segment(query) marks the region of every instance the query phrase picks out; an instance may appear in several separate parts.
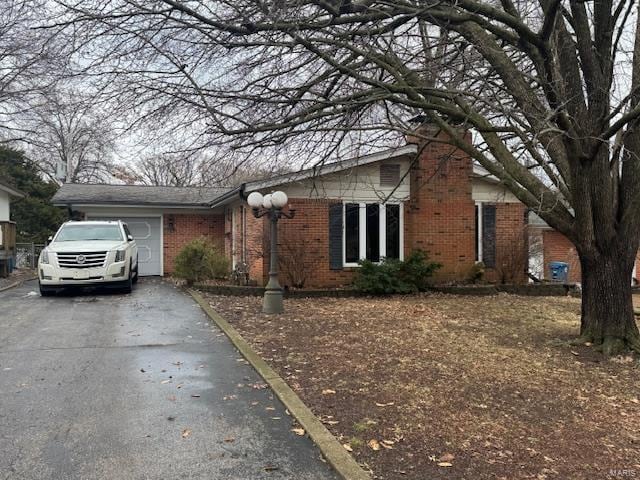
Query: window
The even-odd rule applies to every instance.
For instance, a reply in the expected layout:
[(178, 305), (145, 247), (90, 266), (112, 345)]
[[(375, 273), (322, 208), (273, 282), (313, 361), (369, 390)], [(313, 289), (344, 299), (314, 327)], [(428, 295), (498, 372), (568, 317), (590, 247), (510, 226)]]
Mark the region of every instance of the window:
[(343, 210), (344, 220), (344, 233), (343, 237), (344, 259), (345, 266), (354, 266), (362, 259), (367, 259), (374, 262), (378, 262), (384, 258), (391, 258), (402, 259), (402, 206), (398, 204), (358, 203), (346, 203)]
[(475, 261), (484, 263), (486, 267), (494, 268), (496, 259), (496, 205), (487, 203), (476, 203), (475, 208)]
[(123, 240), (120, 226), (116, 224), (112, 225), (99, 225), (84, 223), (86, 224), (74, 225), (67, 225), (62, 227), (56, 236), (55, 242), (74, 241), (86, 241), (97, 240), (119, 241)]
[(400, 210), (400, 205), (390, 204), (385, 207), (386, 213), (386, 257), (391, 258), (400, 259), (401, 252), (400, 237), (400, 227), (401, 223)]

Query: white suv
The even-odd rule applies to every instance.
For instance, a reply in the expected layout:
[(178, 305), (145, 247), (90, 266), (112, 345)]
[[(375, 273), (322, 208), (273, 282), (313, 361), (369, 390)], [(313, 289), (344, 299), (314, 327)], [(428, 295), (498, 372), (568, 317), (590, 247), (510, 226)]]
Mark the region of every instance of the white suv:
[(99, 284), (120, 287), (127, 293), (131, 292), (132, 286), (138, 279), (138, 248), (125, 223), (121, 221), (70, 221), (63, 224), (54, 236), (50, 238), (50, 242), (41, 252), (38, 263), (38, 271), (40, 292), (42, 296), (47, 296), (66, 286), (90, 286)]

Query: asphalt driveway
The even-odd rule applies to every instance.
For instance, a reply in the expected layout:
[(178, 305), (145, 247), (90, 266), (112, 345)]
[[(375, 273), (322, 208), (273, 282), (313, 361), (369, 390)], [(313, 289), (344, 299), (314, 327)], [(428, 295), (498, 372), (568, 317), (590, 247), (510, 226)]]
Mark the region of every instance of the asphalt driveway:
[(281, 404), (220, 331), (211, 324), (192, 298), (160, 280), (142, 279), (131, 295), (100, 293), (40, 298), (35, 282), (0, 293), (0, 479), (137, 479), (332, 479), (337, 478), (310, 440), (291, 433), (292, 421)]

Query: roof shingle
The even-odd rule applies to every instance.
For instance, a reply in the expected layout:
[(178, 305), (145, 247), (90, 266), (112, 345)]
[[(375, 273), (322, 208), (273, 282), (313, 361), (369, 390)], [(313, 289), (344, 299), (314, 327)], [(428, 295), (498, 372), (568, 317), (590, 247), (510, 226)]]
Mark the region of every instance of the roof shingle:
[(96, 184), (72, 184), (68, 183), (61, 186), (52, 199), (52, 204), (61, 206), (71, 204), (99, 204), (185, 206), (207, 206), (218, 196), (231, 189), (227, 187), (182, 187), (160, 186), (120, 185)]

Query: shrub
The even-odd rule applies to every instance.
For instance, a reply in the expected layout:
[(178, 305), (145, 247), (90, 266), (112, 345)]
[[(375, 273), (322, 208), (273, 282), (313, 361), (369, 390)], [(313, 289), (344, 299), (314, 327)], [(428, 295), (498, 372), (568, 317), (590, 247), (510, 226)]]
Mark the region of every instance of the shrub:
[(474, 284), (480, 281), (484, 278), (485, 270), (485, 264), (482, 262), (476, 262), (471, 268), (469, 274), (469, 281)]
[(441, 267), (440, 264), (428, 261), (426, 254), (422, 251), (416, 250), (403, 261), (395, 259), (384, 259), (379, 263), (374, 263), (368, 260), (363, 260), (359, 263), (360, 267), (357, 272), (354, 281), (354, 285), (357, 290), (367, 293), (374, 294), (409, 293), (427, 290), (429, 279), (437, 269)]
[(195, 282), (216, 278), (225, 278), (229, 272), (229, 263), (223, 252), (222, 252), (213, 244), (205, 238), (201, 237), (191, 241), (183, 247), (175, 259), (175, 275), (186, 280), (188, 285), (192, 285)]

